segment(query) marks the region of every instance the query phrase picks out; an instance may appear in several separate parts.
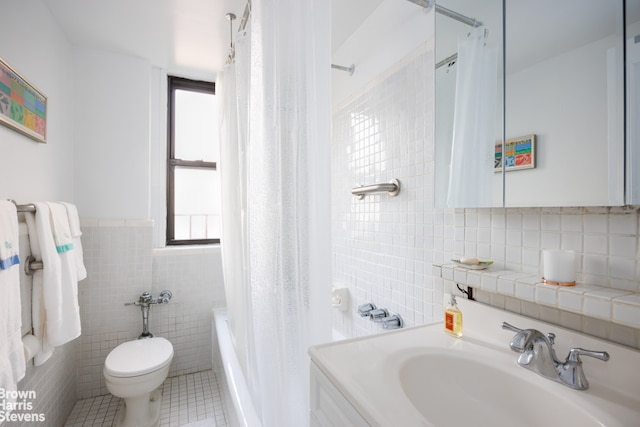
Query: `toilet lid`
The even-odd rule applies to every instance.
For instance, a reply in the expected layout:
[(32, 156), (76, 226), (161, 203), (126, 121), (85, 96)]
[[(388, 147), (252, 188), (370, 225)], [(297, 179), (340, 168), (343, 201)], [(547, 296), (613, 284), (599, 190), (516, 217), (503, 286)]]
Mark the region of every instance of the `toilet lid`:
[(105, 371), (110, 375), (116, 377), (131, 377), (145, 374), (158, 369), (169, 363), (173, 356), (173, 346), (169, 341), (162, 337), (155, 337), (125, 342), (119, 345), (109, 353), (105, 361)]

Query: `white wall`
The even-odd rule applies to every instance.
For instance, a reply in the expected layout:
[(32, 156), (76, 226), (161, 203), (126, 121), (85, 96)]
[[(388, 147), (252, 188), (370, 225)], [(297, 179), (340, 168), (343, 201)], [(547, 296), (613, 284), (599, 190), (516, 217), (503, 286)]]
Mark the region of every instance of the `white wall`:
[[(38, 0), (28, 0), (19, 2), (12, 2), (11, 7), (2, 7), (2, 26), (5, 37), (0, 38), (0, 56), (27, 80), (47, 96), (47, 144), (38, 143), (4, 126), (0, 126), (0, 197), (14, 199), (21, 203), (29, 203), (35, 200), (73, 200), (74, 153), (73, 116), (74, 77), (71, 47), (43, 4)], [(28, 25), (24, 22), (28, 16)]]
[(150, 90), (151, 66), (146, 60), (118, 54), (76, 47), (73, 53), (75, 101), (73, 122), (76, 145), (75, 201), (82, 216), (86, 218), (137, 219), (149, 218), (150, 186)]
[[(2, 25), (4, 37), (0, 37), (0, 56), (19, 73), (48, 97), (47, 126), (47, 144), (38, 143), (4, 126), (0, 126), (0, 198), (14, 198), (20, 203), (28, 203), (38, 200), (73, 200), (74, 147), (72, 114), (73, 110), (73, 75), (71, 47), (43, 4), (38, 0), (26, 0), (2, 5)], [(19, 390), (35, 391), (37, 398), (32, 401), (33, 408), (32, 412), (45, 414), (46, 425), (62, 425), (71, 410), (76, 399), (76, 383), (75, 352), (77, 341), (73, 341), (57, 349), (51, 359), (42, 366), (35, 367), (32, 362), (28, 362), (26, 375), (18, 384)], [(26, 233), (20, 239), (21, 259), (25, 259), (29, 249)], [(22, 274), (20, 286), (31, 286), (31, 280)], [(14, 422), (11, 426), (33, 425), (33, 423)]]

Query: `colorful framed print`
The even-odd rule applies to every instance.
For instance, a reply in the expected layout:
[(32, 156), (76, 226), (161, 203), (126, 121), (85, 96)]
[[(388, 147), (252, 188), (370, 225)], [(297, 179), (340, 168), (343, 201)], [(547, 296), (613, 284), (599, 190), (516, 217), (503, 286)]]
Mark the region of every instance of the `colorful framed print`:
[[(535, 148), (536, 136), (533, 134), (517, 138), (509, 139), (504, 143), (504, 165), (507, 171), (535, 168)], [(503, 170), (503, 145), (501, 141), (497, 141), (495, 145), (494, 171), (499, 172)]]
[(21, 133), (38, 142), (46, 143), (47, 97), (21, 76), (8, 64), (0, 58), (0, 123)]

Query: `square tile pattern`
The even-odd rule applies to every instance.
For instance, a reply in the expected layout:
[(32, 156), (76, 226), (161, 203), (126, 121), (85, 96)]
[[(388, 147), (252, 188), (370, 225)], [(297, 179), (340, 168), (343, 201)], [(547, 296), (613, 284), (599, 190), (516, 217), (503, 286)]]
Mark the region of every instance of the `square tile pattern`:
[[(162, 386), (163, 394), (159, 427), (175, 427), (179, 426), (200, 427), (225, 427), (229, 425), (228, 417), (224, 409), (223, 392), (220, 388), (216, 374), (212, 370), (168, 378)], [(64, 426), (69, 427), (86, 427), (90, 426), (103, 427), (116, 426), (116, 416), (119, 406), (124, 403), (121, 399), (108, 394), (80, 400), (77, 401)]]

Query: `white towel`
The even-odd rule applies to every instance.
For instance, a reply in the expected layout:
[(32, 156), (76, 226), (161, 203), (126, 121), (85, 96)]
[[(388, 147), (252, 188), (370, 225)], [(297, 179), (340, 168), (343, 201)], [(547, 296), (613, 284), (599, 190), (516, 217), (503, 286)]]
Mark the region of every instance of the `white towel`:
[[(76, 270), (75, 258), (68, 249), (70, 240), (69, 222), (67, 218), (67, 210), (60, 203), (47, 202), (43, 203), (36, 203), (36, 225), (40, 242), (40, 247), (44, 269), (48, 268), (47, 257), (56, 258), (60, 267), (58, 274), (50, 283), (46, 281), (47, 277), (45, 273), (44, 292), (44, 305), (47, 315), (47, 339), (50, 345), (57, 347), (77, 338), (80, 336), (80, 307), (78, 303), (78, 276)], [(65, 236), (58, 230), (59, 238), (57, 245), (50, 225), (48, 234), (44, 232), (47, 222), (61, 228)], [(53, 206), (53, 211), (48, 209)], [(62, 245), (63, 250), (59, 251)]]
[(51, 228), (57, 253), (63, 253), (73, 249), (73, 244), (66, 207), (60, 203), (50, 202), (45, 202), (49, 208)]
[(11, 202), (4, 200), (0, 200), (0, 242), (4, 248), (1, 255), (5, 261), (0, 269), (0, 290), (2, 297), (0, 301), (0, 361), (0, 387), (7, 390), (15, 389), (18, 381), (24, 377), (26, 367), (23, 354), (23, 348), (21, 338), (21, 310), (19, 260), (19, 246), (18, 223), (16, 206)]
[[(55, 280), (56, 275), (61, 275), (60, 270), (60, 262), (58, 257), (48, 256), (49, 262), (45, 268), (38, 270), (34, 270), (32, 277), (32, 318), (33, 334), (41, 343), (41, 351), (34, 356), (34, 365), (39, 366), (46, 362), (52, 355), (54, 351), (54, 347), (49, 344), (46, 335), (46, 313), (44, 299), (44, 290), (45, 274), (47, 277), (47, 284)], [(34, 258), (39, 261), (44, 261), (40, 247), (40, 239), (39, 232), (36, 222), (36, 215), (27, 211), (25, 218), (28, 228), (31, 253)], [(48, 217), (48, 207), (43, 204), (47, 211), (47, 219)]]
[(81, 239), (82, 232), (81, 231), (79, 217), (77, 209), (75, 205), (69, 203), (61, 202), (65, 207), (67, 211), (69, 224), (74, 247), (73, 251), (76, 261), (77, 278), (79, 282), (88, 276), (86, 270), (83, 260), (83, 249)]
[[(41, 203), (35, 203), (36, 209), (36, 223), (45, 274), (44, 273), (43, 294), (46, 316), (46, 337), (50, 345), (55, 347), (60, 346), (78, 337), (81, 333), (80, 314), (77, 291), (77, 276), (75, 260), (69, 250), (58, 252), (60, 246), (55, 243), (51, 227), (52, 221), (69, 223), (66, 217), (66, 209), (58, 203)], [(55, 276), (46, 273), (54, 259), (58, 268), (54, 270)], [(58, 216), (54, 221), (49, 206), (53, 206)], [(58, 242), (66, 247), (65, 239)]]

